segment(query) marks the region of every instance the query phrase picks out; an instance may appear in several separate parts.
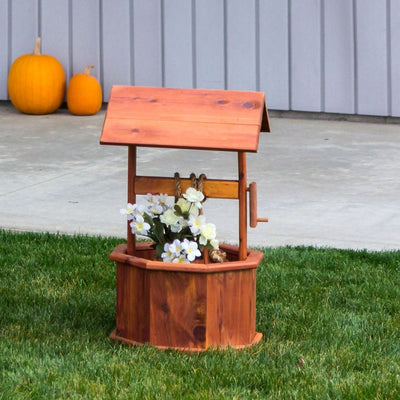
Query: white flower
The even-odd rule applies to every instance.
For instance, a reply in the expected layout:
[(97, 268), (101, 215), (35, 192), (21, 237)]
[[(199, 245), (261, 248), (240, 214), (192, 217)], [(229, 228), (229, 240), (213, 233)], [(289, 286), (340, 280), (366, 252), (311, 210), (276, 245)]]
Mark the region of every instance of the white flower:
[(137, 215), (142, 215), (145, 209), (143, 205), (140, 205), (128, 203), (125, 209), (120, 209), (120, 213), (123, 215), (126, 215), (128, 220), (132, 220)]
[(171, 207), (167, 204), (168, 194), (153, 195), (149, 193), (146, 196), (146, 201), (147, 209), (149, 210), (153, 210), (153, 209), (157, 211), (156, 214), (160, 214), (164, 211)]
[(155, 201), (156, 196), (152, 195), (151, 193), (147, 193), (146, 198), (147, 203), (149, 204), (153, 204)]
[(164, 211), (171, 208), (167, 203), (168, 197), (168, 195), (166, 194), (160, 194), (158, 197), (158, 204), (160, 204), (163, 208)]
[(218, 249), (219, 247), (219, 241), (216, 239), (211, 239), (210, 242), (211, 246), (215, 249)]
[(120, 209), (120, 214), (122, 215), (126, 215), (128, 220), (129, 220), (133, 219), (134, 205), (130, 203), (128, 203), (126, 207), (127, 208)]
[(177, 257), (172, 260), (173, 263), (189, 263), (189, 261), (186, 257), (185, 255), (181, 255)]
[(182, 248), (181, 245), (181, 241), (180, 243), (179, 239), (175, 239), (172, 244), (169, 244), (169, 251), (174, 255), (178, 257), (181, 253)]
[(189, 262), (190, 262), (194, 261), (196, 257), (200, 257), (201, 253), (199, 249), (198, 250), (198, 245), (197, 243), (193, 241), (189, 241), (188, 239), (184, 239), (182, 243), (182, 248), (184, 251), (186, 255)]
[(183, 194), (183, 197), (190, 202), (195, 204), (195, 205), (198, 209), (202, 208), (201, 200), (202, 201), (204, 200), (204, 196), (202, 192), (198, 191), (195, 189), (191, 187), (189, 187), (186, 192), (187, 193)]
[(173, 226), (178, 223), (179, 219), (179, 217), (173, 212), (175, 211), (171, 209), (167, 209), (169, 210), (164, 211), (164, 213), (160, 215), (160, 221), (164, 224), (171, 226)]
[(159, 204), (154, 203), (150, 203), (146, 211), (152, 218), (156, 216), (158, 216), (164, 212), (163, 207)]
[(151, 227), (150, 226), (147, 222), (145, 222), (143, 217), (141, 215), (137, 215), (135, 219), (130, 223), (130, 225), (132, 229), (132, 233), (136, 234), (147, 235), (147, 234)]
[(188, 201), (183, 198), (179, 198), (176, 204), (177, 205), (178, 205), (182, 212), (182, 213), (186, 213), (187, 212), (191, 215), (198, 215), (199, 212), (197, 207), (192, 207), (192, 203)]
[(146, 196), (146, 213), (148, 213), (152, 218), (159, 215), (163, 213), (164, 209), (163, 205), (162, 204), (161, 205), (159, 200), (160, 196), (156, 195), (153, 195), (149, 193)]
[(121, 209), (120, 208), (120, 213), (123, 215), (133, 214), (133, 213), (135, 206), (134, 204), (128, 203), (126, 207), (127, 208)]
[(166, 243), (164, 246), (164, 251), (161, 255), (161, 259), (162, 258), (164, 262), (172, 262), (175, 256), (170, 250), (170, 244)]
[(188, 212), (190, 208), (191, 205), (192, 204), (183, 198), (179, 198), (177, 202), (176, 203), (180, 208), (182, 212)]
[(200, 215), (196, 216), (190, 216), (189, 219), (189, 225), (191, 233), (195, 236), (196, 236), (200, 233), (201, 229), (205, 224), (205, 218), (203, 215)]
[[(149, 237), (155, 241), (158, 247), (164, 242), (163, 250), (160, 257), (164, 262), (183, 263), (188, 263), (193, 262), (196, 258), (201, 256), (199, 245), (218, 248), (219, 243), (216, 237), (216, 228), (214, 224), (207, 224), (204, 216), (199, 214), (202, 207), (201, 203), (205, 197), (201, 192), (193, 188), (188, 188), (183, 198), (181, 198), (172, 206), (167, 204), (168, 196), (164, 194), (160, 195), (147, 194), (146, 199), (146, 203), (140, 205), (128, 203), (126, 207), (120, 210), (121, 214), (127, 217), (133, 234), (137, 234)], [(165, 240), (170, 240), (171, 232), (176, 239), (171, 243), (165, 243)]]
[(200, 231), (201, 235), (199, 241), (200, 244), (205, 245), (208, 243), (206, 242), (216, 239), (216, 227), (213, 223), (208, 223), (202, 226)]
[(178, 233), (186, 226), (187, 226), (186, 220), (185, 220), (182, 218), (180, 216), (176, 224), (170, 226), (171, 232)]

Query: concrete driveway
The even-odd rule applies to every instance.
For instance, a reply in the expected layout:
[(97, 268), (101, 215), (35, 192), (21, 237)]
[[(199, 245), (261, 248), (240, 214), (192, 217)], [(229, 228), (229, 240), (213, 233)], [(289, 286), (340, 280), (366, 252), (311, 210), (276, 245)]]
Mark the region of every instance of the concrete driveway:
[[(258, 215), (269, 218), (269, 223), (259, 224), (256, 229), (249, 228), (249, 246), (313, 245), (327, 247), (366, 249), (400, 249), (400, 125), (388, 124), (284, 118), (271, 118), (271, 133), (261, 133), (258, 154), (248, 154), (248, 182), (256, 181), (258, 185)], [(126, 234), (126, 222), (118, 211), (126, 203), (126, 181), (127, 147), (99, 146), (99, 140), (105, 113), (104, 109), (95, 116), (81, 117), (71, 116), (65, 108), (51, 115), (32, 116), (19, 113), (6, 101), (0, 104), (0, 228), (25, 231), (43, 231), (117, 236), (123, 238)], [(183, 176), (203, 172), (210, 178), (237, 179), (237, 162), (235, 153), (139, 148), (138, 153), (138, 174), (147, 175), (172, 176), (176, 170)], [(220, 240), (232, 243), (237, 243), (237, 202), (233, 200), (208, 200), (205, 206), (206, 220), (216, 223)]]

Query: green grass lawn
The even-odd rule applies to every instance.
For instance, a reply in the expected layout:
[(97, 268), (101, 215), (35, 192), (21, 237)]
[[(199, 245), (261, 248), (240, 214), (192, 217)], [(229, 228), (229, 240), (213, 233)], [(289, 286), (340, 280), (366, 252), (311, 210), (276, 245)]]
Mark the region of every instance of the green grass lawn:
[(198, 354), (187, 354), (174, 351), (161, 351), (149, 346), (135, 348), (111, 343), (108, 338), (115, 324), (115, 268), (108, 255), (121, 240), (112, 238), (72, 237), (58, 235), (25, 233), (21, 234), (0, 231), (0, 399), (299, 399), (400, 399), (400, 252), (382, 252), (350, 251), (305, 247), (265, 249), (265, 257), (257, 272), (257, 330), (265, 335), (261, 343), (247, 350), (208, 351)]

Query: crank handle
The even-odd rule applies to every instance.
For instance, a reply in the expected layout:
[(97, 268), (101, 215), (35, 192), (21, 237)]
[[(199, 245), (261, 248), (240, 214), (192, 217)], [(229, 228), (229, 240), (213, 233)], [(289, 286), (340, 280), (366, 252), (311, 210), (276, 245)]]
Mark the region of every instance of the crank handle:
[(256, 227), (258, 222), (268, 222), (268, 218), (258, 218), (257, 213), (257, 186), (256, 182), (251, 182), (248, 187), (247, 190), (249, 193), (249, 203), (250, 223), (250, 227), (254, 228), (255, 227)]

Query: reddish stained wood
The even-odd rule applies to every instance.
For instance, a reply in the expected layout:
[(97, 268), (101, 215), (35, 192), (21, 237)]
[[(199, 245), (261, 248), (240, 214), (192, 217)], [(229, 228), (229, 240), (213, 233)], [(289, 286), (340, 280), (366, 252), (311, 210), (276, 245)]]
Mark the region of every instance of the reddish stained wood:
[(217, 150), (224, 151), (236, 151), (238, 148), (250, 152), (256, 152), (258, 147), (259, 133), (259, 125), (253, 125), (229, 124), (205, 123), (198, 123), (194, 125), (192, 122), (182, 121), (147, 120), (139, 119), (121, 119), (107, 118), (104, 124), (103, 133), (100, 144), (127, 145), (133, 143), (138, 146), (151, 147), (160, 147), (190, 149)]
[(118, 336), (129, 338), (135, 338), (135, 340), (142, 342), (149, 342), (149, 316), (147, 311), (148, 307), (149, 295), (147, 288), (147, 275), (145, 271), (139, 268), (133, 268), (128, 264), (117, 262), (117, 289), (116, 322), (116, 331)]
[[(136, 157), (137, 153), (136, 146), (129, 145), (128, 148), (128, 170), (127, 197), (128, 203), (134, 204), (136, 201), (135, 183), (136, 173)], [(135, 236), (131, 230), (130, 223), (128, 220), (127, 225), (127, 240), (128, 254), (133, 255), (135, 254), (135, 246), (136, 240)]]
[(263, 132), (270, 132), (270, 127), (268, 110), (266, 102), (265, 101), (265, 105), (263, 108), (263, 114), (262, 118), (261, 129), (259, 129)]
[(256, 227), (257, 225), (257, 186), (255, 182), (251, 182), (249, 185), (249, 205), (250, 223), (250, 227)]
[(207, 320), (208, 318), (207, 346), (219, 343), (224, 345), (229, 344), (233, 346), (251, 342), (255, 335), (255, 308), (256, 304), (255, 293), (255, 288), (256, 270), (244, 270), (246, 271), (221, 273), (214, 276), (208, 276), (207, 299)]
[[(228, 261), (220, 264), (199, 264), (177, 265), (152, 260), (152, 251), (149, 244), (135, 244), (135, 237), (128, 230), (128, 243), (117, 248), (109, 257), (117, 262), (117, 329), (111, 334), (112, 338), (133, 344), (149, 342), (162, 348), (171, 347), (198, 351), (211, 346), (231, 346), (238, 348), (257, 343), (263, 336), (255, 331), (255, 291), (256, 269), (262, 258), (262, 252), (247, 251), (247, 214), (246, 151), (257, 151), (260, 130), (269, 131), (269, 121), (264, 95), (257, 92), (217, 91), (190, 89), (179, 89), (124, 87), (113, 87), (101, 138), (101, 144), (128, 145), (128, 202), (134, 203), (137, 192), (171, 192), (171, 183), (174, 179), (151, 177), (149, 190), (149, 177), (136, 177), (136, 146), (145, 146), (234, 151), (238, 151), (238, 181), (209, 180), (204, 184), (207, 197), (239, 198), (239, 248), (232, 249), (228, 246), (220, 245), (228, 254)], [(188, 180), (183, 180), (184, 187)], [(163, 185), (169, 190), (162, 190)]]
[(195, 275), (182, 272), (172, 272), (168, 273), (157, 271), (151, 271), (151, 284), (149, 288), (151, 301), (149, 310), (151, 331), (150, 332), (150, 342), (158, 344), (162, 346), (183, 347), (198, 347), (205, 348), (206, 338), (206, 301), (207, 292), (206, 275)]
[(254, 181), (249, 184), (248, 190), (249, 194), (249, 207), (250, 221), (249, 225), (253, 228), (257, 226), (258, 222), (268, 222), (268, 218), (260, 217), (258, 217), (257, 198), (257, 185)]
[(139, 242), (136, 246), (136, 256), (127, 255), (127, 244), (120, 244), (110, 255), (110, 259), (117, 262), (129, 264), (141, 269), (177, 272), (204, 273), (224, 272), (228, 271), (248, 269), (256, 269), (264, 256), (260, 251), (249, 250), (244, 261), (239, 260), (239, 248), (236, 246), (232, 246), (224, 243), (220, 244), (220, 248), (227, 253), (227, 258), (229, 262), (204, 264), (204, 263), (179, 264), (160, 261), (156, 259), (155, 251), (152, 247), (152, 242)]
[(246, 152), (238, 152), (238, 163), (239, 185), (239, 260), (245, 260), (247, 256), (247, 177), (246, 156)]
[[(252, 251), (255, 255), (249, 257), (257, 258), (257, 265), (248, 269), (249, 260), (223, 263), (225, 270), (217, 271), (203, 266), (202, 274), (197, 272), (198, 266), (189, 263), (183, 271), (175, 265), (175, 270), (153, 269), (142, 268), (148, 261), (137, 257), (126, 255), (126, 246), (120, 245), (112, 253), (111, 258), (117, 261), (117, 327), (110, 337), (132, 344), (149, 343), (164, 348), (170, 347), (198, 351), (213, 347), (230, 345), (236, 348), (252, 345), (261, 339), (261, 335), (255, 331), (256, 279), (256, 267), (263, 257), (261, 252)], [(237, 257), (239, 250), (236, 246), (226, 246), (225, 250), (235, 252), (228, 257)], [(145, 255), (149, 248), (147, 244), (139, 243)], [(229, 269), (237, 263), (243, 264), (241, 269)]]
[(129, 86), (112, 86), (107, 114), (110, 118), (135, 118), (157, 120), (177, 120), (192, 122), (203, 122), (251, 124), (265, 125), (268, 120), (263, 120), (265, 105), (265, 97), (262, 92), (189, 89), (161, 88)]
[[(139, 195), (144, 195), (148, 193), (159, 193), (166, 194), (171, 196), (175, 196), (175, 178), (144, 176), (136, 176), (135, 183), (135, 192)], [(216, 180), (206, 179), (203, 183), (203, 193), (208, 198), (238, 199), (238, 181), (230, 180)], [(191, 185), (191, 180), (186, 178), (180, 178), (182, 192), (185, 192)]]
[(261, 126), (269, 132), (269, 123), (264, 94), (260, 92), (250, 92), (211, 90), (154, 88), (127, 86), (113, 86), (100, 141), (103, 144), (148, 146), (233, 151), (257, 151), (260, 130)]

